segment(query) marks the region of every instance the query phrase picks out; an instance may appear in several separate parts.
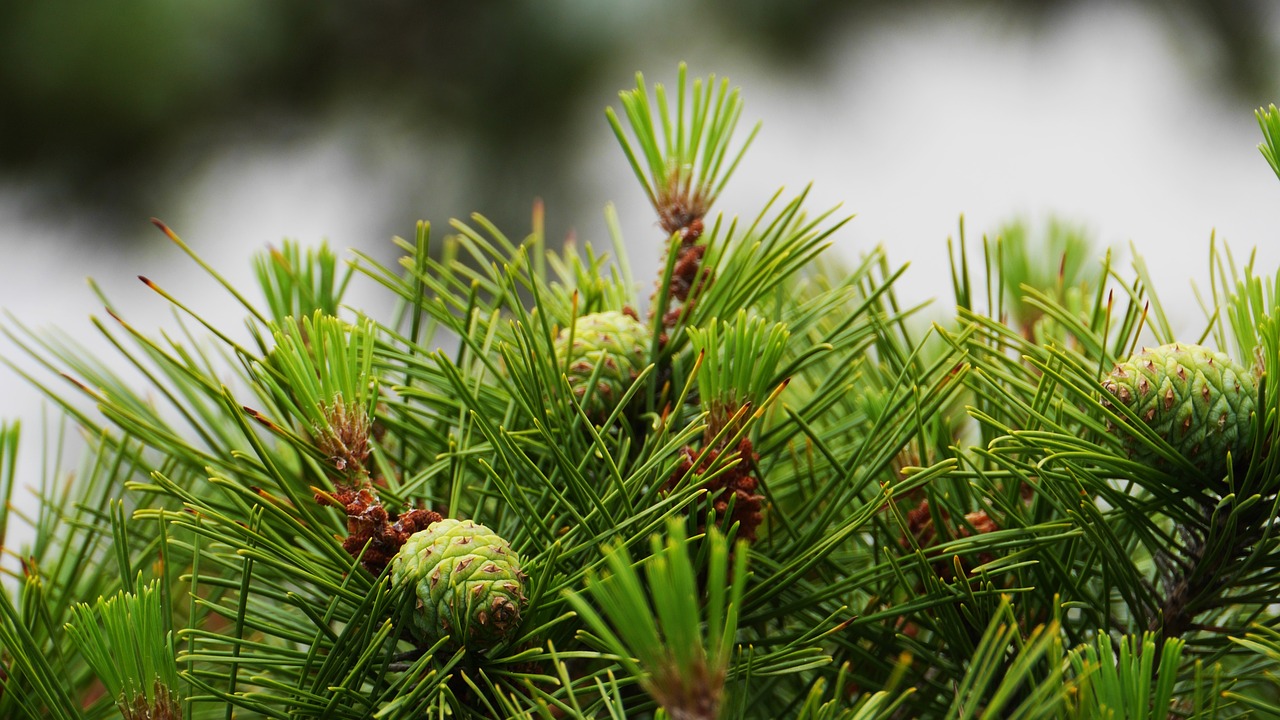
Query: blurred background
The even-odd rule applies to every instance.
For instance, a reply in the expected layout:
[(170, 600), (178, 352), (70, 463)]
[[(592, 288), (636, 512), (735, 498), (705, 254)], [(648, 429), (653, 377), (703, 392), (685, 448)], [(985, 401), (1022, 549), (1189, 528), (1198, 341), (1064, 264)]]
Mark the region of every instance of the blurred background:
[[(1037, 223), (1051, 214), (1086, 225), (1101, 245), (1138, 248), (1160, 283), (1164, 301), (1191, 329), (1201, 324), (1189, 281), (1205, 284), (1209, 234), (1231, 241), (1238, 257), (1257, 246), (1264, 269), (1280, 266), (1280, 184), (1259, 153), (1254, 108), (1280, 99), (1280, 4), (1269, 0), (788, 0), (698, 0), (429, 3), (398, 0), (335, 4), (300, 0), (44, 0), (0, 4), (0, 304), (13, 315), (4, 325), (57, 326), (91, 347), (105, 347), (86, 317), (103, 306), (84, 283), (91, 274), (125, 317), (146, 329), (166, 322), (169, 306), (134, 279), (144, 273), (218, 323), (235, 324), (242, 312), (146, 220), (159, 216), (234, 283), (250, 282), (250, 253), (287, 237), (358, 249), (393, 262), (392, 235), (412, 236), (415, 220), (430, 220), (439, 235), (449, 219), (481, 211), (514, 238), (526, 234), (533, 198), (545, 200), (549, 235), (607, 243), (601, 209), (612, 200), (619, 208), (636, 278), (648, 285), (656, 270), (661, 234), (602, 114), (641, 69), (650, 81), (673, 82), (677, 61), (688, 60), (692, 75), (726, 75), (745, 92), (744, 128), (761, 119), (764, 127), (717, 209), (751, 216), (781, 185), (796, 193), (813, 181), (812, 210), (836, 205), (859, 216), (836, 236), (837, 252), (851, 257), (883, 242), (894, 261), (913, 264), (900, 290), (908, 299), (950, 301), (944, 248), (962, 213), (972, 242), (1015, 215)], [(39, 397), (10, 371), (0, 372), (0, 416), (39, 421)], [(377, 311), (381, 296), (358, 289), (354, 299)], [(8, 340), (0, 339), (0, 354), (28, 367)]]

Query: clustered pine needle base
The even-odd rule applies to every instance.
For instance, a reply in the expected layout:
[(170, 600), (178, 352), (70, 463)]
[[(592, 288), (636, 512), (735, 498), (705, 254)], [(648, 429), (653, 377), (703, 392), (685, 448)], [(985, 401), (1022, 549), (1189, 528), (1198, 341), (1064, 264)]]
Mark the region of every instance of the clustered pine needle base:
[[(549, 248), (539, 203), (528, 236), (513, 239), (481, 215), (453, 223), (443, 237), (421, 222), (396, 265), (288, 242), (253, 259), (258, 289), (235, 287), (164, 224), (156, 225), (245, 311), (243, 329), (216, 327), (195, 300), (146, 278), (144, 283), (176, 311), (174, 326), (149, 334), (113, 303), (95, 324), (130, 375), (65, 336), (33, 331), (10, 319), (2, 331), (40, 369), (26, 375), (60, 410), (65, 422), (23, 448), (46, 459), (35, 478), (18, 472), (19, 425), (0, 424), (0, 540), (12, 561), (0, 586), (0, 717), (87, 720), (106, 717), (407, 719), (436, 718), (611, 718), (862, 720), (916, 718), (1218, 718), (1280, 715), (1280, 535), (1280, 371), (1280, 279), (1211, 240), (1204, 323), (1167, 317), (1140, 257), (1126, 270), (1071, 223), (1012, 221), (975, 244), (961, 231), (949, 244), (954, 296), (925, 307), (904, 307), (894, 288), (911, 279), (877, 247), (848, 262), (823, 255), (847, 220), (781, 192), (746, 220), (719, 212), (718, 198), (755, 134), (734, 140), (743, 101), (724, 79), (689, 80), (682, 65), (673, 93), (639, 79), (607, 116), (666, 236), (627, 249), (617, 212), (606, 210), (612, 254), (587, 245)], [(344, 302), (353, 282), (384, 291), (398, 307), (375, 318)], [(647, 304), (626, 260), (628, 251), (665, 259)], [(1259, 110), (1264, 156), (1280, 177), (1280, 110)], [(84, 461), (63, 465), (72, 436), (83, 438)], [(624, 223), (652, 230), (653, 217)]]

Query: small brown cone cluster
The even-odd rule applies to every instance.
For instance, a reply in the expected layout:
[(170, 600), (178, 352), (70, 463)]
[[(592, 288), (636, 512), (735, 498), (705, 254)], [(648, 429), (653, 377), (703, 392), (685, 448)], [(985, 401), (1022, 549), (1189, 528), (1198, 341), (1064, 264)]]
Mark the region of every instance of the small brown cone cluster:
[(413, 509), (395, 515), (389, 512), (369, 486), (358, 489), (344, 486), (331, 493), (316, 490), (315, 499), (322, 506), (337, 506), (343, 508), (347, 516), (348, 537), (342, 540), (343, 548), (354, 557), (359, 557), (363, 566), (374, 576), (380, 576), (410, 536), (441, 520), (441, 514), (425, 509)]
[(692, 311), (695, 300), (690, 297), (695, 288), (702, 293), (713, 279), (711, 269), (702, 267), (702, 261), (707, 247), (697, 242), (703, 231), (703, 223), (700, 218), (696, 218), (670, 232), (680, 232), (681, 242), (676, 251), (677, 256), (667, 292), (672, 302), (663, 317), (663, 325), (667, 328), (674, 327), (681, 315)]
[[(928, 499), (923, 499), (916, 507), (908, 512), (906, 518), (909, 537), (903, 537), (899, 542), (904, 549), (911, 549), (915, 545), (925, 550), (938, 544), (938, 534)], [(968, 512), (964, 517), (967, 524), (951, 524), (949, 513), (945, 510), (938, 510), (941, 521), (952, 527), (952, 534), (957, 538), (971, 537), (975, 533), (983, 535), (1000, 529), (986, 511)], [(971, 568), (994, 561), (996, 556), (982, 551), (972, 558), (958, 558), (961, 569), (967, 575)], [(931, 565), (939, 577), (949, 581), (955, 579), (955, 564), (948, 560), (938, 560)], [(971, 533), (969, 525), (974, 529)]]
[(739, 523), (737, 537), (752, 542), (757, 539), (757, 530), (762, 520), (762, 511), (765, 498), (757, 493), (758, 481), (752, 474), (758, 454), (754, 452), (750, 439), (744, 437), (733, 450), (711, 449), (695, 468), (699, 452), (690, 447), (683, 448), (681, 462), (667, 484), (668, 489), (674, 488), (677, 483), (691, 473), (700, 474), (713, 467), (725, 452), (737, 453), (739, 461), (733, 467), (708, 480), (702, 485), (708, 492), (707, 497), (718, 519), (729, 515), (729, 521)]
[(441, 514), (425, 509), (411, 509), (398, 513), (391, 512), (383, 505), (374, 488), (374, 483), (366, 468), (369, 451), (370, 421), (362, 406), (347, 406), (340, 397), (322, 409), (328, 426), (314, 429), (316, 447), (328, 457), (332, 466), (340, 476), (332, 493), (313, 487), (314, 498), (319, 505), (341, 507), (346, 514), (348, 536), (342, 540), (342, 546), (352, 557), (359, 558), (363, 566), (374, 576), (380, 576), (411, 535), (442, 519)]
[(349, 477), (367, 476), (365, 468), (369, 453), (370, 421), (364, 409), (358, 406), (349, 407), (339, 396), (321, 408), (327, 422), (327, 427), (314, 429), (315, 444), (339, 473)]

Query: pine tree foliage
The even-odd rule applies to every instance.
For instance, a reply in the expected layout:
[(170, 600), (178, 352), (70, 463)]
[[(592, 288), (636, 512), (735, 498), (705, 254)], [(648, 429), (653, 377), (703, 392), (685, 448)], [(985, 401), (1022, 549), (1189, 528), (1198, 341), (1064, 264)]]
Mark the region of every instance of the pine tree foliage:
[[(162, 223), (160, 229), (244, 307), (246, 328), (217, 328), (200, 313), (206, 302), (141, 278), (175, 314), (169, 329), (145, 333), (106, 297), (107, 318), (93, 321), (123, 362), (108, 364), (64, 334), (31, 330), (11, 317), (3, 331), (42, 370), (25, 373), (80, 436), (85, 458), (73, 472), (61, 466), (65, 432), (44, 433), (44, 472), (18, 478), (19, 426), (0, 426), (0, 539), (26, 524), (34, 540), (14, 548), (0, 596), (0, 717), (369, 718), (807, 718), (1213, 718), (1279, 712), (1278, 542), (1280, 281), (1213, 240), (1202, 333), (1177, 338), (1140, 257), (1127, 269), (1093, 251), (1086, 231), (1055, 221), (1041, 235), (1018, 223), (971, 244), (962, 225), (951, 249), (955, 301), (905, 308), (894, 291), (908, 277), (878, 247), (847, 263), (824, 253), (846, 218), (781, 192), (747, 220), (711, 211), (751, 140), (734, 141), (743, 100), (723, 79), (690, 80), (681, 66), (674, 95), (639, 81), (607, 115), (662, 227), (647, 247), (664, 261), (651, 298), (630, 274), (618, 215), (607, 208), (611, 253), (587, 245), (550, 248), (537, 204), (527, 236), (511, 237), (478, 214), (440, 234), (421, 222), (397, 265), (287, 243), (254, 259), (258, 289), (235, 287)], [(1178, 342), (1221, 350), (1253, 378), (1248, 442), (1188, 448), (1110, 391), (1106, 380), (1143, 348)], [(1213, 423), (1195, 403), (1244, 390), (1199, 382), (1216, 375), (1189, 358), (1152, 371), (1167, 408)], [(378, 287), (398, 303), (388, 316), (370, 316), (343, 301), (353, 282)], [(1267, 159), (1276, 164), (1276, 110), (1259, 111)], [(37, 495), (33, 513), (15, 510), (26, 487)]]
[(1280, 111), (1273, 103), (1267, 108), (1258, 110), (1256, 114), (1264, 136), (1264, 142), (1258, 146), (1260, 150), (1276, 174), (1280, 178)]

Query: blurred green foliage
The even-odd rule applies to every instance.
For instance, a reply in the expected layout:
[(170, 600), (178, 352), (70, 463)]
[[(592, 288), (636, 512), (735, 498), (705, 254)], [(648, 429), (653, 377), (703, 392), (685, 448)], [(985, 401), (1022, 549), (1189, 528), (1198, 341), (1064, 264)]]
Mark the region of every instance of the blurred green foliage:
[[(353, 105), (408, 119), (404, 124), (434, 138), (443, 134), (466, 145), (483, 193), (498, 194), (522, 173), (538, 167), (538, 190), (554, 197), (565, 189), (545, 186), (560, 173), (546, 164), (564, 156), (573, 139), (567, 113), (582, 90), (616, 69), (606, 61), (626, 48), (681, 54), (716, 52), (720, 45), (746, 46), (784, 71), (796, 71), (844, 36), (840, 29), (877, 22), (886, 13), (916, 12), (945, 5), (936, 1), (820, 0), (621, 4), (572, 0), (502, 3), (423, 3), (394, 0), (353, 3), (229, 0), (15, 0), (0, 4), (0, 173), (93, 210), (109, 210), (133, 219), (155, 210), (148, 195), (166, 186), (154, 176), (230, 136), (292, 131), (298, 119), (315, 119)], [(1268, 0), (1128, 0), (1157, 14), (1211, 59), (1222, 81), (1214, 86), (1245, 94), (1256, 105), (1271, 88), (1275, 38), (1268, 37)], [(966, 0), (963, 6), (1041, 28), (1079, 0)]]

